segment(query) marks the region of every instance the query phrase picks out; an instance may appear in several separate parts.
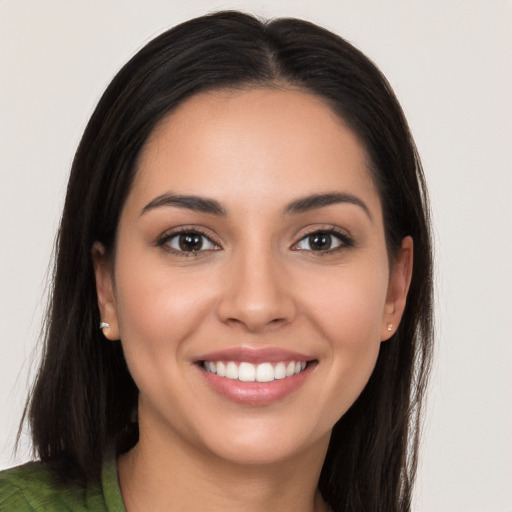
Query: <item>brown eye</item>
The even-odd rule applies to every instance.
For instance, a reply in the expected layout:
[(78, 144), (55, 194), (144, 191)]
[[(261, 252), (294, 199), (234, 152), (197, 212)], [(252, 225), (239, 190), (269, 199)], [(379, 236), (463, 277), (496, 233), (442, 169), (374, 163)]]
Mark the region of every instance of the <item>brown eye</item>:
[(323, 253), (336, 250), (345, 247), (353, 247), (353, 241), (347, 235), (333, 231), (324, 231), (320, 230), (315, 232), (311, 233), (304, 237), (294, 246), (294, 250), (306, 251)]
[(212, 240), (205, 235), (201, 233), (193, 231), (185, 231), (173, 234), (164, 237), (159, 243), (159, 245), (168, 247), (177, 253), (197, 253), (201, 251), (218, 250), (219, 246), (215, 244)]
[(320, 232), (313, 234), (308, 237), (308, 242), (311, 250), (316, 250), (323, 251), (331, 249), (332, 243), (332, 236), (329, 234)]
[(178, 239), (179, 249), (183, 251), (189, 252), (198, 251), (202, 249), (203, 243), (202, 236), (198, 234), (194, 233), (189, 233), (185, 234), (181, 234)]

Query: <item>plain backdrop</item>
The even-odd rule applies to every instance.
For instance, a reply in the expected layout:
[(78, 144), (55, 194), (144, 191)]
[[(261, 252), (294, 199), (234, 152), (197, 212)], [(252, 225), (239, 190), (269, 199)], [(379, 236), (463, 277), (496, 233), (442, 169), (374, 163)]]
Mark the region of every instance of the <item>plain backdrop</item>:
[(26, 435), (17, 457), (12, 456), (13, 442), (37, 356), (36, 346), (44, 304), (47, 274), (71, 161), (82, 131), (101, 93), (120, 66), (150, 39), (178, 22), (218, 9), (237, 8), (267, 17), (290, 16), (307, 18), (342, 35), (369, 55), (386, 74), (405, 110), (422, 157), (430, 188), (435, 228), (437, 271), (437, 347), (415, 504), (415, 511), (458, 512), (512, 512), (512, 149), (512, 4), (510, 0), (401, 0), (297, 0), (197, 1), (117, 0), (0, 0), (0, 468), (5, 468), (30, 458)]

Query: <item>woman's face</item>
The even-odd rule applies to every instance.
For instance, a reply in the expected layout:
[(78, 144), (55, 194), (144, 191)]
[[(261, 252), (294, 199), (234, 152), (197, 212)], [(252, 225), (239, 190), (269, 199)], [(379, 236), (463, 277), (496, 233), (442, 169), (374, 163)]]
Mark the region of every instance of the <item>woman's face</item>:
[(394, 333), (402, 312), (410, 276), (412, 243), (407, 237), (391, 267), (387, 256), (380, 199), (369, 172), (365, 151), (355, 135), (322, 100), (300, 91), (260, 89), (203, 93), (189, 99), (163, 121), (152, 134), (142, 152), (133, 186), (121, 212), (114, 263), (110, 265), (96, 245), (95, 262), (101, 318), (111, 324), (106, 337), (121, 339), (128, 366), (140, 392), (139, 417), (143, 438), (155, 443), (178, 443), (228, 460), (246, 463), (278, 461), (312, 448), (326, 449), (332, 426), (356, 400), (372, 373), (381, 343)]

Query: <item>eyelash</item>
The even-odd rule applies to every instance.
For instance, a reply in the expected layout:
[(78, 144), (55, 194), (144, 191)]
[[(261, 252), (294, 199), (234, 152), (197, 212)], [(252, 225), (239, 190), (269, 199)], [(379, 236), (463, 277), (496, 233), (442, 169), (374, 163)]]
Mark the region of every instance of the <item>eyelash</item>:
[(316, 250), (308, 249), (305, 250), (319, 256), (330, 254), (340, 251), (340, 250), (354, 247), (354, 240), (350, 236), (336, 228), (331, 226), (327, 228), (317, 228), (305, 234), (292, 246), (292, 250), (300, 251), (306, 249), (295, 249), (300, 243), (315, 235), (327, 235), (335, 238), (339, 241), (339, 245), (336, 247), (323, 250)]
[[(219, 245), (213, 241), (209, 235), (197, 228), (190, 228), (184, 227), (162, 235), (157, 241), (156, 245), (171, 253), (184, 257), (196, 257), (205, 252), (215, 251), (220, 249)], [(350, 248), (354, 246), (354, 241), (351, 237), (334, 227), (315, 229), (305, 234), (290, 248), (295, 251), (307, 251), (319, 256), (333, 253), (346, 248)], [(202, 249), (187, 251), (174, 248), (169, 245), (169, 241), (182, 235), (197, 235), (205, 239), (215, 247), (212, 249)], [(335, 238), (340, 242), (338, 246), (324, 250), (300, 249), (296, 248), (299, 244), (314, 235), (327, 235)]]
[[(184, 227), (162, 235), (157, 241), (156, 245), (171, 253), (184, 257), (196, 257), (205, 252), (216, 251), (221, 247), (213, 241), (209, 235), (197, 228), (190, 228)], [(190, 251), (179, 250), (168, 245), (171, 240), (182, 235), (197, 235), (206, 240), (215, 247), (212, 249), (202, 249)]]

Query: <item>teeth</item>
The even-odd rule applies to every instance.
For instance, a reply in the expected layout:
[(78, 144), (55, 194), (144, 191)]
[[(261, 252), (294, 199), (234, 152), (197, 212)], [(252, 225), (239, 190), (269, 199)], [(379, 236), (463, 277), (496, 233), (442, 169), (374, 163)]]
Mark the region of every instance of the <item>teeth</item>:
[(255, 381), (256, 377), (256, 369), (254, 365), (246, 362), (241, 362), (238, 368), (238, 378), (240, 381), (249, 382)]
[[(226, 375), (226, 365), (222, 362), (217, 362), (216, 365), (216, 371), (218, 376), (225, 377)], [(214, 367), (215, 365), (215, 363), (210, 363), (210, 368), (212, 364)]]
[(285, 363), (281, 362), (274, 367), (274, 379), (282, 379), (286, 377), (286, 368)]
[(275, 380), (275, 374), (274, 369), (270, 363), (264, 363), (258, 365), (256, 369), (256, 374), (255, 378), (257, 382), (269, 382)]
[[(238, 367), (236, 363), (232, 362), (228, 362), (226, 368), (226, 377), (232, 379), (238, 379), (239, 375), (238, 374)], [(210, 369), (211, 367), (211, 363), (210, 363)]]
[(239, 380), (245, 382), (268, 382), (289, 377), (302, 372), (306, 367), (306, 362), (302, 361), (279, 362), (273, 366), (270, 362), (261, 363), (257, 365), (247, 362), (243, 362), (237, 363), (233, 361), (224, 362), (218, 361), (219, 362), (205, 361), (203, 364), (204, 369), (209, 372), (227, 378), (234, 380)]

